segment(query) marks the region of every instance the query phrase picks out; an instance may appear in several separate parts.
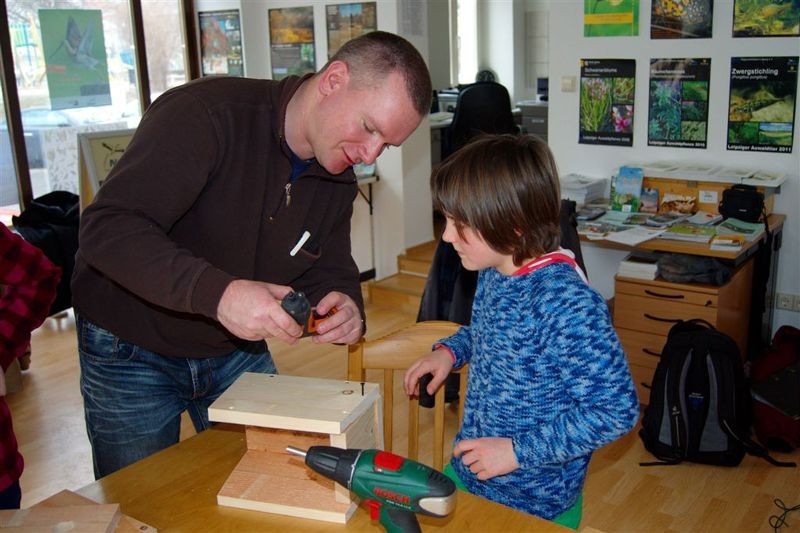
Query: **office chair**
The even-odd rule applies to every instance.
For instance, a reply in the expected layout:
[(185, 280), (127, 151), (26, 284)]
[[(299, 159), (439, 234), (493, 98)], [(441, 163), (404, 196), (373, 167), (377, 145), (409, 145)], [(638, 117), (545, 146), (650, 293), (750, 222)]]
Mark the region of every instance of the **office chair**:
[[(410, 365), (420, 357), (430, 352), (434, 342), (451, 335), (459, 328), (458, 324), (444, 321), (428, 321), (417, 323), (378, 339), (369, 341), (362, 340), (348, 347), (348, 380), (357, 382), (366, 380), (366, 370), (383, 370), (383, 418), (384, 446), (387, 451), (392, 451), (392, 446), (394, 403), (394, 378), (396, 371), (401, 376)], [(432, 466), (441, 472), (444, 462), (445, 407), (443, 386), (436, 393), (437, 400), (433, 415), (434, 419), (433, 434), (433, 457)], [(419, 460), (419, 403), (417, 398), (408, 398), (408, 450), (407, 455), (410, 459)], [(465, 397), (467, 379), (462, 379), (461, 399)], [(460, 423), (463, 412), (463, 402), (459, 407), (458, 419)], [(466, 373), (466, 366), (456, 372)]]
[(519, 133), (519, 129), (514, 121), (511, 110), (510, 96), (506, 88), (501, 84), (489, 81), (475, 83), (464, 87), (458, 94), (457, 103), (452, 122), (447, 131), (446, 140), (443, 147), (442, 160), (464, 145), (474, 137), (482, 133)]

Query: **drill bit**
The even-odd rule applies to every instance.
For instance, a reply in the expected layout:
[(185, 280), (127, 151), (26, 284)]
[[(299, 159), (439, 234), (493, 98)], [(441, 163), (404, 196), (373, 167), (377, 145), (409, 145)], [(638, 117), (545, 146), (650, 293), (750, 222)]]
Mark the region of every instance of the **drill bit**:
[(307, 453), (307, 452), (303, 450), (293, 446), (287, 446), (285, 450), (289, 453), (295, 455), (303, 457), (306, 457)]

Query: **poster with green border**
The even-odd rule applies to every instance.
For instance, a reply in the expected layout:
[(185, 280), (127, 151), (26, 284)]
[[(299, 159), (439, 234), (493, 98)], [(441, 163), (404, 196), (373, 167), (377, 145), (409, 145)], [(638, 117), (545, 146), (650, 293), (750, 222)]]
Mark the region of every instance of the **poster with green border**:
[(303, 7), (268, 9), (270, 40), (270, 54), (272, 75), (273, 79), (278, 80), (291, 75), (300, 75), (316, 72), (316, 58), (314, 34), (314, 27), (313, 6)]
[(244, 77), (244, 69), (240, 17), (238, 8), (232, 10), (206, 11), (198, 13), (200, 33), (202, 76), (220, 75)]
[(796, 0), (734, 0), (733, 21), (733, 37), (800, 37), (800, 3)]
[(638, 36), (639, 32), (639, 0), (584, 0), (584, 37)]
[(728, 115), (727, 150), (792, 153), (794, 119), (796, 102), (798, 74), (798, 56), (793, 57), (731, 57), (729, 111)]
[(101, 10), (57, 9), (40, 9), (38, 13), (42, 40), (42, 48), (45, 61), (47, 82), (52, 110), (85, 107), (111, 105), (111, 96)]
[(708, 124), (710, 70), (711, 60), (707, 58), (684, 58), (680, 59), (651, 59), (650, 64), (648, 135), (648, 145), (653, 146), (693, 148), (706, 148)]
[(581, 59), (579, 143), (620, 146), (633, 146), (633, 131), (636, 61), (632, 59)]

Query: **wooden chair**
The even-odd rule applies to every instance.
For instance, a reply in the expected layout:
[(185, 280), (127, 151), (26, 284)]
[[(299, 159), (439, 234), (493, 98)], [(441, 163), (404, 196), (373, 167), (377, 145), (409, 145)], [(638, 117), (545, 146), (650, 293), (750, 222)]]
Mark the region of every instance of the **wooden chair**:
[[(392, 450), (394, 391), (394, 377), (396, 371), (402, 375), (409, 366), (420, 357), (430, 352), (432, 345), (438, 340), (453, 334), (460, 326), (452, 322), (442, 321), (426, 321), (417, 323), (378, 339), (369, 341), (362, 340), (358, 343), (348, 347), (348, 380), (353, 381), (365, 381), (367, 370), (383, 370), (383, 409), (384, 445), (387, 452)], [(444, 385), (435, 394), (433, 441), (433, 467), (441, 471), (443, 467), (445, 416)], [(419, 452), (419, 402), (417, 398), (409, 398), (408, 417), (408, 457), (413, 460), (418, 460)], [(463, 414), (463, 402), (466, 392), (466, 377), (461, 380), (459, 395), (459, 423)], [(466, 366), (453, 372), (466, 373)]]

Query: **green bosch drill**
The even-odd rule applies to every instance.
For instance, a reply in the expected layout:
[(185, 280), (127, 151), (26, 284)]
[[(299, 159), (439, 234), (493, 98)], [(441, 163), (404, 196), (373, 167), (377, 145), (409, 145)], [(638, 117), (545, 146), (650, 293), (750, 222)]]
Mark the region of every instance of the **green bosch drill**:
[(456, 488), (453, 481), (440, 472), (428, 466), (388, 452), (374, 449), (347, 449), (325, 446), (312, 446), (306, 451), (290, 446), (285, 450), (296, 455), (304, 456), (306, 465), (318, 473), (346, 487), (365, 501), (369, 507), (372, 520), (377, 518), (388, 533), (421, 533), (415, 513), (444, 518), (455, 508)]

